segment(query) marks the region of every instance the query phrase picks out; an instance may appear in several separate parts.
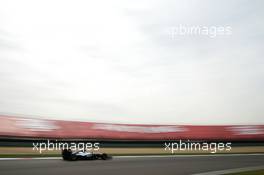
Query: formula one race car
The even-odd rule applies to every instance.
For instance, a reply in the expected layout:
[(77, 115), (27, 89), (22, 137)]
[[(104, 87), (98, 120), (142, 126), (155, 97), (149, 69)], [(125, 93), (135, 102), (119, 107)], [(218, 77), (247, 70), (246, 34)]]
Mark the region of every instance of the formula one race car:
[(63, 160), (73, 160), (71, 161), (78, 160), (96, 160), (100, 159), (104, 160), (111, 159), (111, 156), (110, 156), (105, 153), (98, 153), (88, 152), (80, 150), (81, 151), (72, 152), (72, 150), (70, 149), (65, 149), (63, 150), (62, 151), (62, 156)]

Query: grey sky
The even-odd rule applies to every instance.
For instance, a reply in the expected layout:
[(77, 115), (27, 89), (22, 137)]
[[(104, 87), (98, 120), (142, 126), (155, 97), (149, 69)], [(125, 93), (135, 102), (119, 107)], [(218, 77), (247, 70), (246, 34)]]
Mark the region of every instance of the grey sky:
[[(13, 114), (37, 116), (69, 120), (99, 121), (129, 123), (184, 124), (264, 124), (263, 114), (264, 110), (264, 61), (263, 57), (264, 25), (263, 1), (224, 0), (214, 1), (171, 1), (167, 0), (151, 1), (129, 1), (123, 0), (115, 1), (28, 1), (11, 1), (0, 1), (0, 112), (4, 114)], [(233, 35), (212, 37), (204, 36), (176, 36), (173, 40), (167, 31), (171, 28), (180, 24), (190, 26), (194, 25), (205, 26), (231, 26)]]

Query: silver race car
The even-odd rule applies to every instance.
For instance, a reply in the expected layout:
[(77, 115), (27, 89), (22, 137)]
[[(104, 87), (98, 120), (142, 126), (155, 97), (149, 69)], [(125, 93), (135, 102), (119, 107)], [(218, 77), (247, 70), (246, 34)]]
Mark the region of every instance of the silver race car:
[(84, 150), (76, 151), (74, 152), (70, 149), (65, 149), (63, 150), (62, 151), (62, 156), (63, 160), (72, 160), (70, 161), (79, 160), (96, 160), (100, 159), (105, 160), (113, 158), (105, 153), (98, 153), (88, 152)]

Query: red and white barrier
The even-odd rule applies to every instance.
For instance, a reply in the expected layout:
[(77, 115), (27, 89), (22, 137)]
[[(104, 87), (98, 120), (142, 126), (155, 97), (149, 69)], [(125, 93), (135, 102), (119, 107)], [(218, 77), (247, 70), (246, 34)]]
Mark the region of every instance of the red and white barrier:
[(179, 139), (200, 140), (248, 140), (255, 140), (264, 141), (264, 125), (242, 125), (208, 126), (180, 125), (144, 125), (97, 123), (89, 122), (62, 121), (58, 120), (35, 119), (31, 118), (25, 118), (6, 116), (0, 116), (0, 137), (17, 137), (40, 138), (71, 138), (76, 139), (80, 138), (85, 139), (104, 139), (127, 140), (175, 140)]

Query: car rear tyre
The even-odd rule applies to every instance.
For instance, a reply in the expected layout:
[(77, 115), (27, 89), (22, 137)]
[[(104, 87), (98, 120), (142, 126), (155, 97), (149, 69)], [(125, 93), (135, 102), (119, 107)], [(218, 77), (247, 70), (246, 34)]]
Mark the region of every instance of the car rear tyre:
[(101, 157), (103, 159), (101, 160), (106, 160), (108, 158), (107, 154), (103, 153)]

